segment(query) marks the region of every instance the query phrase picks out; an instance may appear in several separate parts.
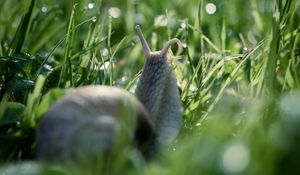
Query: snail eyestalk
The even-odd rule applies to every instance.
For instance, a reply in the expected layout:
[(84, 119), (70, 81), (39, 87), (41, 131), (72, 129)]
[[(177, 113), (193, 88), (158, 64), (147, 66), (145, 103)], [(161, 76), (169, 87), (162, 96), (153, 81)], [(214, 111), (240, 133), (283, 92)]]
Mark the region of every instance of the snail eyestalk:
[(140, 40), (144, 51), (144, 53), (147, 59), (151, 54), (151, 51), (147, 42), (145, 39), (143, 34), (139, 25), (138, 25), (135, 27)]
[(178, 46), (179, 52), (180, 54), (183, 50), (182, 44), (181, 43), (179, 39), (175, 38), (172, 39), (166, 43), (162, 50), (161, 49), (161, 53), (160, 54), (166, 57), (168, 52), (168, 51), (172, 45), (177, 44)]

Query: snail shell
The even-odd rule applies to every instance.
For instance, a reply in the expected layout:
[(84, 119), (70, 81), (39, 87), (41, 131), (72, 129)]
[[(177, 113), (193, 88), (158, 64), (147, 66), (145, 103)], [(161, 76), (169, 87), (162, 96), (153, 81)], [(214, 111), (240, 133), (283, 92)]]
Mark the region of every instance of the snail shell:
[(43, 160), (48, 160), (52, 161), (59, 160), (76, 160), (85, 155), (87, 157), (99, 153), (106, 153), (110, 152), (114, 144), (120, 140), (117, 139), (126, 140), (122, 144), (132, 144), (134, 141), (142, 151), (152, 136), (154, 131), (148, 115), (144, 107), (132, 94), (114, 87), (102, 86), (86, 86), (86, 87), (75, 89), (68, 93), (52, 106), (42, 119), (37, 132), (37, 145), (38, 157)]

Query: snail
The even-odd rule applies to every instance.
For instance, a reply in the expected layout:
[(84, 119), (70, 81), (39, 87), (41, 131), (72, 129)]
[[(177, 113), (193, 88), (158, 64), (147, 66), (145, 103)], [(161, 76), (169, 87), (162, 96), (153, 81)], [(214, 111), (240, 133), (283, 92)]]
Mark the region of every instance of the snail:
[(45, 113), (40, 122), (37, 132), (36, 140), (37, 148), (37, 157), (42, 160), (51, 161), (63, 161), (83, 159), (88, 159), (98, 154), (105, 155), (123, 146), (133, 144), (145, 155), (154, 154), (157, 149), (162, 146), (168, 146), (176, 137), (180, 129), (182, 121), (182, 107), (176, 77), (171, 64), (171, 59), (167, 56), (167, 52), (173, 44), (178, 44), (179, 49), (181, 49), (180, 41), (175, 38), (167, 42), (161, 51), (152, 52), (149, 47), (144, 37), (139, 25), (137, 25), (136, 30), (142, 45), (146, 59), (143, 70), (135, 91), (135, 95), (115, 87), (107, 86), (93, 85), (77, 88), (72, 90), (62, 97)]

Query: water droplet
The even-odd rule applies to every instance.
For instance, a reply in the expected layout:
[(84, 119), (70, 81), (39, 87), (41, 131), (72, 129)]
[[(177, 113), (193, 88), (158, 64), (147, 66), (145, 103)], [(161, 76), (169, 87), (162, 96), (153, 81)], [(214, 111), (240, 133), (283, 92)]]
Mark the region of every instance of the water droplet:
[(234, 173), (238, 173), (244, 170), (247, 166), (249, 164), (250, 158), (249, 150), (247, 148), (244, 144), (237, 142), (239, 143), (233, 143), (224, 150), (221, 161), (223, 169), (230, 174)]
[(193, 84), (191, 84), (189, 88), (189, 92), (190, 91), (194, 92), (198, 90), (196, 86)]
[(46, 6), (42, 6), (41, 10), (44, 14), (45, 13), (48, 11), (48, 7)]
[(109, 52), (107, 48), (103, 48), (102, 50), (102, 54), (104, 58), (105, 57), (108, 56)]
[(100, 70), (105, 70), (109, 69), (110, 65), (109, 61), (105, 62), (103, 62), (105, 63), (101, 65)]
[(111, 17), (115, 18), (119, 18), (121, 15), (121, 10), (117, 7), (111, 7), (110, 9), (109, 7), (108, 13)]
[(216, 5), (212, 3), (208, 3), (205, 8), (207, 13), (211, 15), (215, 13), (216, 11)]
[(53, 70), (52, 66), (51, 66), (47, 64), (46, 65), (45, 63), (44, 68), (50, 71), (54, 71)]
[(88, 3), (87, 7), (89, 8), (87, 9), (92, 9), (96, 6), (95, 5), (94, 3)]
[(97, 17), (95, 16), (93, 16), (91, 20), (94, 22), (98, 21), (97, 20)]

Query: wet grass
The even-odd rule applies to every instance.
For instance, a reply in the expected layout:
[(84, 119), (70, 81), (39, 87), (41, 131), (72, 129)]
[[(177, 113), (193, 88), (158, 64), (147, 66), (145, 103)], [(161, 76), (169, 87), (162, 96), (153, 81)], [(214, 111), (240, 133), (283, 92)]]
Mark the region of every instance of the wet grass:
[[(65, 89), (92, 84), (113, 85), (133, 92), (145, 58), (134, 30), (136, 23), (141, 25), (147, 39), (151, 44), (152, 50), (156, 50), (171, 38), (178, 37), (182, 42), (184, 47), (183, 58), (173, 62), (184, 108), (184, 123), (178, 139), (170, 150), (163, 151), (161, 156), (147, 164), (135, 150), (128, 151), (111, 165), (112, 169), (109, 174), (295, 174), (300, 173), (298, 165), (300, 155), (299, 146), (300, 113), (299, 109), (300, 99), (300, 51), (299, 2), (295, 0), (278, 1), (274, 0), (261, 1), (257, 0), (244, 1), (234, 0), (228, 2), (199, 0), (195, 1), (153, 1), (149, 2), (135, 1), (59, 1), (11, 0), (0, 2), (0, 97), (1, 101), (0, 112), (0, 159), (2, 166), (0, 170), (12, 174), (22, 169), (29, 174), (93, 174), (93, 170), (81, 169), (77, 167), (62, 167), (41, 165), (34, 161), (35, 144), (34, 139), (35, 129), (41, 116), (56, 99), (63, 94)], [(216, 10), (213, 14), (210, 8), (215, 6)], [(176, 55), (175, 47), (172, 52)]]

